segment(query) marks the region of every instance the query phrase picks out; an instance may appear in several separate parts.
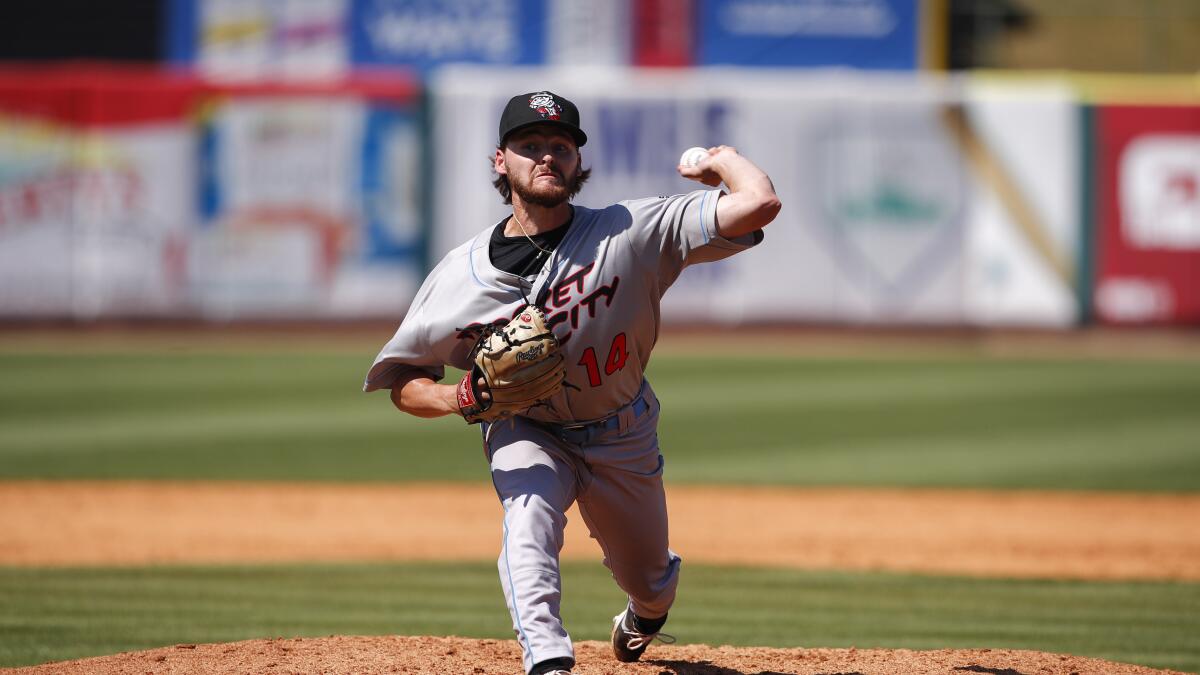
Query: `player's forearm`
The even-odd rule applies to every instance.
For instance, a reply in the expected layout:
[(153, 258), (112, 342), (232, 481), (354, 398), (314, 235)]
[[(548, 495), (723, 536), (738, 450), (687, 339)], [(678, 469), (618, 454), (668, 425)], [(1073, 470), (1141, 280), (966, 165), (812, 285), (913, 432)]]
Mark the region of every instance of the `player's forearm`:
[(719, 199), (716, 209), (717, 232), (725, 238), (736, 238), (758, 230), (771, 222), (781, 210), (781, 203), (768, 176), (750, 160), (740, 155), (734, 148), (727, 146), (718, 146), (708, 150), (708, 154), (695, 161), (689, 161), (688, 152), (682, 158), (678, 170), (681, 176), (715, 187), (724, 182), (729, 192)]
[(770, 223), (780, 211), (781, 203), (767, 174), (748, 159), (729, 148), (722, 148), (711, 155), (710, 166), (728, 188), (728, 194), (721, 198), (717, 207), (717, 230), (723, 237), (730, 238), (741, 236), (760, 229)]
[(392, 387), (391, 400), (399, 410), (418, 417), (427, 418), (441, 417), (450, 414), (458, 414), (459, 410), (456, 395), (456, 387), (452, 385), (441, 385), (422, 375), (413, 375), (400, 380)]

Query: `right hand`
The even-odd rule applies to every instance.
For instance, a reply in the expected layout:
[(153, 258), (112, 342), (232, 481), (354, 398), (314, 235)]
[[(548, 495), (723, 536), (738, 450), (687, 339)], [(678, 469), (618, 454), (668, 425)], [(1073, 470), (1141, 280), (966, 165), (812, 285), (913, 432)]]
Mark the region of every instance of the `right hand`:
[(700, 162), (693, 166), (678, 165), (677, 170), (681, 177), (699, 182), (710, 187), (717, 187), (722, 183), (723, 179), (714, 167), (720, 160), (720, 155), (728, 153), (737, 154), (737, 150), (730, 146), (719, 145), (709, 148), (707, 157), (703, 158)]

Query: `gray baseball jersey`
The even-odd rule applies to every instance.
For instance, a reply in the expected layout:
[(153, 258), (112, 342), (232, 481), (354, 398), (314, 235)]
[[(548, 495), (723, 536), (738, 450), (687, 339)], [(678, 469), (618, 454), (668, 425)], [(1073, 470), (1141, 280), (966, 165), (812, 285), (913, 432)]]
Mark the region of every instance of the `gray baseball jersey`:
[[(441, 381), (446, 364), (466, 371), (475, 336), (471, 326), (506, 323), (532, 299), (545, 308), (549, 326), (562, 342), (569, 384), (548, 402), (518, 417), (481, 426), (494, 486), (504, 509), (503, 540), (497, 566), (527, 673), (538, 664), (574, 661), (573, 645), (560, 617), (561, 586), (558, 562), (568, 508), (577, 502), (584, 521), (603, 551), (605, 562), (637, 615), (650, 618), (665, 616), (674, 600), (681, 558), (669, 549), (662, 457), (657, 438), (659, 403), (643, 375), (659, 331), (660, 298), (687, 265), (726, 257), (755, 244), (755, 234), (731, 241), (717, 235), (715, 212), (720, 192), (702, 190), (683, 195), (626, 201), (601, 210), (575, 207), (572, 225), (542, 269), (528, 279), (502, 271), (490, 264), (489, 241), (494, 225), (446, 255), (423, 284), (401, 326), (371, 366), (364, 389), (389, 388), (398, 377), (416, 367)], [(570, 435), (543, 423), (594, 422), (582, 436)]]
[(661, 297), (688, 264), (723, 259), (754, 244), (752, 235), (729, 241), (716, 233), (715, 212), (720, 191), (699, 191), (683, 195), (625, 201), (601, 210), (576, 206), (571, 228), (537, 276), (529, 280), (494, 268), (487, 251), (492, 226), (447, 254), (426, 279), (398, 331), (379, 354), (365, 381), (365, 391), (390, 387), (398, 376), (415, 367), (428, 371), (435, 380), (442, 380), (446, 364), (466, 371), (474, 339), (469, 328), (487, 323), (506, 324), (527, 302), (543, 297), (548, 323), (563, 345), (569, 384), (545, 405), (529, 411), (528, 417), (545, 421), (589, 421), (607, 416), (636, 397), (659, 330)]

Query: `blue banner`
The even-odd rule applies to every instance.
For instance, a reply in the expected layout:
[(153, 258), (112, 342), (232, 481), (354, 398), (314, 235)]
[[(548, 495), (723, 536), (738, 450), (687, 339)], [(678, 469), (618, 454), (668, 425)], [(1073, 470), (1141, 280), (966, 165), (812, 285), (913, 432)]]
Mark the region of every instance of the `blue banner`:
[(200, 25), (198, 0), (165, 0), (165, 18), (162, 24), (162, 42), (165, 60), (173, 65), (190, 66), (194, 64), (198, 55), (199, 25)]
[(698, 63), (707, 65), (790, 66), (820, 67), (833, 66), (891, 70), (913, 70), (919, 66), (919, 0), (700, 0)]
[(422, 223), (428, 220), (422, 216), (423, 176), (418, 169), (421, 163), (420, 120), (412, 110), (373, 105), (367, 108), (361, 150), (358, 192), (361, 196), (362, 231), (361, 254), (363, 260), (377, 262), (399, 261), (424, 263), (425, 244)]
[(414, 67), (424, 72), (444, 63), (474, 63), (516, 65), (540, 64), (544, 62), (547, 0), (354, 0), (351, 9), (351, 62), (357, 65), (404, 65)]

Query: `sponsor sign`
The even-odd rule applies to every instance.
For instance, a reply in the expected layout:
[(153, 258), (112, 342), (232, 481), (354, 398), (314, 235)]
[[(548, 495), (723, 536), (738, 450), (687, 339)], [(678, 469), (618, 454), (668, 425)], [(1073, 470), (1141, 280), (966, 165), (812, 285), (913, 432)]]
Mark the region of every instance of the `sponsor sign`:
[(1123, 234), (1130, 244), (1141, 249), (1157, 248), (1178, 251), (1200, 251), (1200, 124), (1194, 133), (1150, 133), (1134, 138), (1120, 157), (1118, 169), (1119, 194)]
[(603, 2), (592, 0), (555, 0), (546, 7), (545, 62), (549, 64), (577, 66), (622, 66), (630, 63), (631, 35), (630, 0), (610, 0)]
[(508, 3), (491, 0), (352, 0), (350, 18), (351, 60), (355, 65), (405, 65), (426, 71), (446, 63), (533, 64), (545, 62), (546, 22), (548, 0), (514, 0)]
[(863, 115), (829, 119), (827, 128), (814, 127), (809, 160), (820, 164), (811, 171), (818, 182), (813, 186), (820, 205), (819, 221), (833, 257), (850, 279), (870, 290), (885, 306), (897, 304), (921, 291), (922, 287), (958, 255), (963, 246), (964, 216), (969, 189), (964, 164), (939, 123), (936, 105), (928, 102), (912, 105), (883, 103), (868, 107)]
[(411, 300), (423, 266), (424, 234), (419, 209), (422, 181), (421, 142), (408, 79), (393, 77), (289, 87), (281, 84), (224, 86), (218, 91), (183, 77), (146, 70), (74, 67), (0, 72), (0, 315), (93, 318), (108, 316), (319, 317), (394, 317)]
[(201, 164), (211, 169), (201, 183), (203, 213), (188, 252), (188, 285), (193, 303), (203, 314), (222, 318), (256, 316), (389, 316), (403, 310), (415, 289), (422, 261), (423, 241), (418, 210), (420, 142), (411, 113), (351, 96), (253, 95), (243, 93), (218, 107), (204, 131)]
[(868, 69), (911, 70), (919, 66), (919, 0), (707, 0), (699, 3), (699, 63), (765, 66), (845, 66)]
[[(859, 74), (820, 75), (791, 73), (599, 71), (590, 76), (586, 93), (559, 72), (534, 70), (484, 71), (464, 67), (436, 79), (433, 100), (434, 144), (443, 150), (436, 171), (434, 259), (504, 216), (507, 210), (491, 189), (486, 157), (495, 146), (495, 125), (505, 101), (534, 81), (577, 102), (589, 141), (582, 149), (583, 164), (594, 172), (576, 202), (597, 208), (626, 199), (681, 193), (704, 188), (677, 175), (675, 166), (682, 148), (723, 144), (735, 146), (770, 174), (785, 207), (760, 247), (720, 262), (689, 267), (664, 300), (663, 317), (670, 321), (761, 321), (1068, 326), (1078, 318), (1074, 289), (1051, 261), (1072, 258), (1078, 246), (1079, 142), (1075, 107), (1060, 87), (1048, 92), (1027, 88), (1007, 93), (905, 75)], [(973, 131), (968, 145), (945, 121), (949, 102), (962, 107)], [(978, 165), (1003, 168), (1008, 181), (982, 175)], [(968, 161), (967, 145), (987, 160)], [(479, 199), (463, 199), (464, 190), (478, 190)]]
[(277, 76), (293, 79), (320, 79), (340, 76), (348, 71), (350, 50), (347, 27), (350, 0), (306, 0), (299, 2), (272, 0), (169, 0), (165, 27), (168, 58), (175, 63), (194, 65), (207, 76), (222, 79), (244, 79)]
[(651, 67), (679, 67), (692, 65), (695, 60), (696, 29), (694, 0), (633, 0), (633, 65)]
[(170, 313), (181, 294), (180, 254), (191, 214), (191, 134), (184, 114), (193, 92), (182, 82), (141, 69), (48, 69), (0, 72), (0, 315), (92, 318), (104, 315), (127, 316)]
[(1081, 160), (1083, 138), (1075, 93), (1066, 83), (1042, 80), (1019, 83), (968, 79), (961, 121), (954, 135), (962, 153), (967, 157), (972, 188), (966, 237), (965, 297), (969, 322), (979, 325), (1069, 327), (1080, 320), (1079, 276), (1083, 218), (1080, 199), (1084, 178)]
[(1101, 320), (1114, 323), (1200, 323), (1200, 106), (1105, 106), (1096, 110), (1099, 169), (1098, 231), (1096, 261), (1095, 310)]

